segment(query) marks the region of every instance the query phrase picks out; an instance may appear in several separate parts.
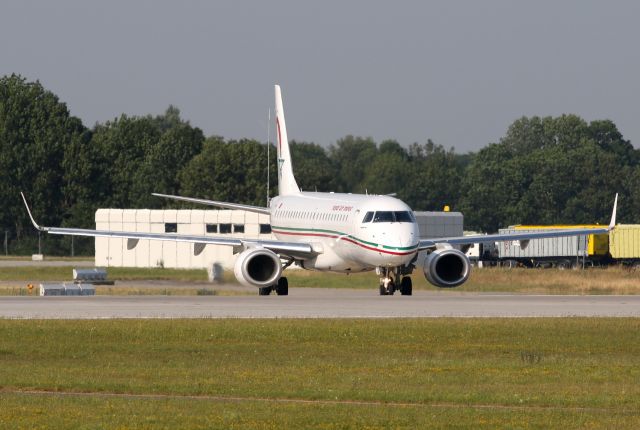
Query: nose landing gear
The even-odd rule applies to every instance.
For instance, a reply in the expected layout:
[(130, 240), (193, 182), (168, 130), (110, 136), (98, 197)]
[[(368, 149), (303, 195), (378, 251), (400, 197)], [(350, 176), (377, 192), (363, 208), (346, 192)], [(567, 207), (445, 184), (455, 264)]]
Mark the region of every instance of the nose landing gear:
[(412, 295), (412, 281), (410, 277), (402, 274), (402, 267), (391, 268), (379, 267), (376, 268), (376, 272), (380, 278), (379, 291), (380, 295), (393, 295), (396, 290), (400, 290), (401, 295)]

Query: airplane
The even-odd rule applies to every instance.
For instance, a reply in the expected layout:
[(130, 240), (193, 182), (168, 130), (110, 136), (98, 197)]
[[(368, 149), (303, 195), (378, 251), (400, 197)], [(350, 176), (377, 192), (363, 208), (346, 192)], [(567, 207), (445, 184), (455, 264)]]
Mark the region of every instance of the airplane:
[(307, 270), (352, 273), (375, 270), (379, 278), (379, 295), (393, 295), (398, 289), (402, 295), (412, 295), (411, 275), (417, 266), (418, 252), (427, 251), (422, 267), (425, 278), (438, 288), (454, 288), (467, 281), (471, 272), (471, 264), (463, 249), (474, 243), (501, 241), (518, 241), (524, 249), (532, 239), (590, 234), (606, 233), (614, 228), (618, 196), (616, 193), (610, 224), (602, 228), (581, 228), (539, 232), (481, 235), (431, 239), (421, 239), (412, 208), (394, 196), (324, 192), (302, 192), (298, 186), (293, 172), (280, 87), (275, 85), (277, 149), (278, 195), (270, 200), (269, 207), (263, 207), (195, 198), (154, 193), (158, 197), (231, 209), (237, 209), (269, 215), (273, 234), (277, 240), (268, 240), (191, 235), (172, 233), (149, 233), (52, 227), (39, 226), (33, 218), (25, 196), (21, 195), (34, 228), (51, 234), (122, 238), (127, 239), (127, 249), (133, 249), (141, 239), (193, 243), (193, 255), (199, 255), (207, 244), (232, 247), (237, 257), (233, 272), (240, 285), (258, 287), (259, 295), (288, 295), (288, 281), (282, 271), (294, 263)]

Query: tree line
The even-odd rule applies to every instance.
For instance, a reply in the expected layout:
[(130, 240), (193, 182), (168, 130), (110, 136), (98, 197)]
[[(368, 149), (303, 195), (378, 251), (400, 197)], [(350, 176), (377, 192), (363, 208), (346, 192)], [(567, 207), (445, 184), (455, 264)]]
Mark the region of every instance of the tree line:
[[(272, 143), (267, 163), (267, 143), (249, 139), (232, 140), (219, 136), (208, 136), (180, 116), (179, 110), (171, 105), (161, 116), (121, 116), (89, 128), (69, 113), (68, 107), (42, 85), (15, 74), (0, 79), (0, 234), (6, 233), (6, 247), (12, 253), (33, 253), (36, 238), (18, 194), (22, 190), (28, 197), (36, 219), (43, 224), (93, 228), (96, 208), (172, 208), (189, 206), (151, 196), (152, 191), (265, 206), (267, 199), (267, 168), (269, 172), (271, 197), (277, 191), (276, 151)], [(311, 142), (291, 141), (292, 160), (298, 183), (303, 190), (385, 194), (395, 194), (416, 210), (441, 210), (446, 205), (465, 214), (465, 229), (490, 232), (512, 224), (605, 223), (609, 217), (614, 193), (620, 192), (620, 219), (628, 223), (637, 223), (640, 206), (640, 154), (609, 119), (587, 122), (574, 114), (555, 117), (523, 117), (513, 122), (499, 142), (489, 144), (475, 153), (460, 154), (428, 140), (405, 147), (391, 139), (379, 143), (368, 137), (346, 136), (327, 148)], [(47, 238), (47, 253), (69, 254), (70, 237)], [(77, 243), (77, 253), (92, 253), (92, 240)]]

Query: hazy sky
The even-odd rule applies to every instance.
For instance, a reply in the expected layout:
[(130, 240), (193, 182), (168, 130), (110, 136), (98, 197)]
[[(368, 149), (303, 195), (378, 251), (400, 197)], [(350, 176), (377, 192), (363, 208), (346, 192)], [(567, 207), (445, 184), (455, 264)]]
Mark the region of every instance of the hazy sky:
[(348, 134), (372, 137), (378, 141), (392, 137), (404, 145), (431, 140), (461, 152), (476, 150), (500, 138), (514, 119), (523, 116), (575, 113), (588, 120), (610, 118), (636, 147), (640, 147), (640, 1), (537, 0), (429, 1), (177, 1), (3, 0), (0, 4), (0, 75), (18, 73), (56, 93), (88, 127), (126, 113), (131, 115), (160, 114), (172, 103), (181, 109), (183, 117), (209, 134), (231, 138), (248, 137), (266, 141), (268, 109), (273, 106), (273, 83), (282, 86), (289, 138), (327, 145)]

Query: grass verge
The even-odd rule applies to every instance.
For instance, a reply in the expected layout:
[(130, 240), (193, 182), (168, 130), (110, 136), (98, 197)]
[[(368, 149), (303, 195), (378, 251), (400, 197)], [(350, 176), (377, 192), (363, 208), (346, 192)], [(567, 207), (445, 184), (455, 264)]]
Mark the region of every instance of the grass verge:
[[(165, 280), (187, 282), (207, 282), (207, 272), (203, 269), (179, 269), (157, 268), (132, 268), (110, 267), (107, 269), (108, 279), (125, 281), (130, 280)], [(72, 278), (73, 265), (67, 266), (31, 266), (9, 267), (0, 267), (0, 281), (22, 281), (31, 282), (70, 281)]]
[[(581, 269), (579, 270), (486, 268), (473, 270), (469, 281), (462, 286), (451, 290), (438, 289), (427, 282), (420, 270), (416, 270), (412, 276), (414, 289), (447, 292), (510, 292), (530, 294), (629, 294), (633, 295), (640, 294), (640, 272), (619, 267)], [(314, 288), (340, 288), (377, 289), (378, 277), (372, 272), (345, 275), (341, 274), (288, 269), (285, 273), (291, 287)], [(73, 267), (28, 266), (26, 267), (0, 267), (0, 282), (11, 283), (8, 287), (0, 287), (0, 295), (14, 295), (27, 294), (26, 284), (34, 283), (71, 280)], [(207, 282), (207, 272), (203, 269), (126, 268), (111, 267), (107, 269), (109, 279), (120, 281), (150, 280), (184, 282)], [(179, 288), (171, 289), (170, 294), (192, 295), (198, 289)], [(228, 270), (224, 275), (223, 283), (236, 283), (232, 273)], [(157, 290), (145, 294), (159, 294)], [(108, 289), (101, 289), (102, 293), (108, 293)], [(131, 292), (120, 294), (135, 294)]]
[(415, 428), (454, 426), (464, 428), (637, 428), (640, 423), (640, 370), (637, 359), (640, 354), (640, 319), (602, 319), (554, 318), (550, 319), (402, 319), (380, 320), (216, 320), (0, 321), (0, 420), (6, 428)]
[[(510, 292), (536, 294), (640, 294), (640, 272), (620, 267), (596, 268), (581, 270), (535, 269), (518, 268), (512, 269), (495, 267), (491, 268), (474, 269), (467, 283), (455, 289), (438, 289), (442, 292)], [(369, 289), (377, 287), (378, 279), (374, 273), (343, 274), (323, 273), (298, 270), (286, 271), (290, 286), (304, 287), (347, 288)], [(419, 268), (412, 276), (414, 290), (437, 290), (437, 288), (428, 283)]]

